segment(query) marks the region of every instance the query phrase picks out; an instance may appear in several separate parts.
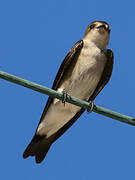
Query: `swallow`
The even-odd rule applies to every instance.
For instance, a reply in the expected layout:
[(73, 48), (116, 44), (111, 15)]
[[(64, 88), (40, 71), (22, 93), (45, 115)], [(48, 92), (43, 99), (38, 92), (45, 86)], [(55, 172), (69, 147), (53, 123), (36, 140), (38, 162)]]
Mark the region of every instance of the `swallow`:
[[(86, 101), (93, 101), (100, 92), (109, 81), (112, 73), (113, 65), (114, 58), (112, 50), (106, 48), (108, 44), (110, 35), (110, 28), (107, 22), (101, 21), (95, 21), (89, 24), (85, 32), (83, 40), (78, 41), (70, 50), (64, 59), (59, 69), (53, 84), (52, 89), (62, 93), (65, 92), (72, 96), (79, 98)], [(23, 154), (23, 158), (26, 158), (30, 156), (35, 156), (36, 163), (42, 162), (51, 146), (65, 131), (71, 127), (74, 122), (81, 116), (85, 109), (79, 107), (72, 104), (68, 103), (63, 104), (61, 100), (51, 97), (49, 97), (43, 112), (39, 123), (34, 136), (26, 149)]]

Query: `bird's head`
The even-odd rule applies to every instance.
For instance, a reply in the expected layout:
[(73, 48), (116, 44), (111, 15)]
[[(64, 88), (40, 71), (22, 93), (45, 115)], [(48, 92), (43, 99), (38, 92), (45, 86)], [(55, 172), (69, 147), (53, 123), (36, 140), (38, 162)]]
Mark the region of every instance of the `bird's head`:
[(106, 22), (102, 21), (95, 21), (93, 22), (89, 25), (88, 26), (85, 33), (84, 38), (84, 40), (93, 42), (94, 44), (100, 48), (105, 48), (107, 45), (109, 41), (110, 30), (109, 26)]

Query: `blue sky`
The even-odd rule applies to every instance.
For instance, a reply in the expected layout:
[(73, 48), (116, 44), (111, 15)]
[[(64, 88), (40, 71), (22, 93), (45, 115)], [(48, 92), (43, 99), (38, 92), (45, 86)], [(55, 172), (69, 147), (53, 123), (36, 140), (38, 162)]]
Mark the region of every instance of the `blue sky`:
[[(51, 87), (57, 71), (63, 59), (66, 54), (76, 41), (82, 39), (86, 28), (89, 23), (94, 20), (102, 20), (106, 21), (110, 24), (112, 31), (109, 46), (114, 52), (115, 62), (112, 77), (109, 83), (95, 101), (96, 104), (128, 115), (135, 116), (134, 110), (135, 74), (134, 68), (135, 66), (134, 48), (135, 34), (135, 22), (134, 20), (135, 12), (134, 8), (135, 4), (133, 1), (112, 1), (104, 0), (100, 1), (96, 0), (92, 1), (88, 0), (72, 0), (64, 1), (60, 0), (56, 1), (48, 0), (43, 1), (27, 0), (20, 1), (14, 0), (0, 0), (0, 69), (7, 72), (38, 83), (47, 87)], [(134, 154), (135, 150), (135, 127), (114, 120), (94, 113), (89, 114), (85, 113), (52, 147), (43, 163), (39, 165), (35, 164), (34, 158), (22, 159), (22, 153), (33, 136), (48, 97), (36, 92), (0, 79), (0, 135), (1, 139), (0, 158), (0, 178), (5, 180), (17, 179), (22, 180), (27, 179), (31, 179), (35, 180), (40, 179), (54, 180), (61, 179), (67, 180), (72, 179), (84, 180), (88, 179), (97, 180), (101, 179), (106, 180), (120, 179), (125, 180), (129, 179), (134, 180), (135, 176), (134, 170), (135, 158)]]

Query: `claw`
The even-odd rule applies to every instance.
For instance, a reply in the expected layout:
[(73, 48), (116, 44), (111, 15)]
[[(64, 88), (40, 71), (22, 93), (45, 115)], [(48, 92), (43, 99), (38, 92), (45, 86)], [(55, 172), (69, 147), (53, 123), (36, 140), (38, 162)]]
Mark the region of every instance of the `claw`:
[(89, 110), (87, 110), (88, 114), (92, 112), (95, 104), (94, 103), (93, 101), (89, 101), (90, 105), (91, 106)]
[(64, 90), (63, 89), (62, 102), (64, 105), (64, 107), (67, 99), (67, 97), (68, 95), (66, 91)]

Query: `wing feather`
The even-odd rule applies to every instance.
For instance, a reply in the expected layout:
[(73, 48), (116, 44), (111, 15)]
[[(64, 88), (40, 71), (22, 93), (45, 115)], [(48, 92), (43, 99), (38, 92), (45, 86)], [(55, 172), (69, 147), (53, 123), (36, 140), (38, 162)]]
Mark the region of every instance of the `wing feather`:
[[(35, 134), (32, 140), (25, 150), (23, 154), (23, 158), (27, 158), (29, 156), (35, 156), (36, 163), (40, 163), (45, 157), (51, 145), (54, 141), (55, 136), (48, 138), (47, 139), (45, 135), (40, 135), (36, 133)], [(71, 70), (76, 63), (79, 55), (83, 46), (83, 42), (84, 41), (80, 40), (73, 46), (63, 61), (60, 67), (53, 84), (52, 89), (57, 90), (60, 85), (61, 82), (63, 81), (64, 73), (67, 73), (69, 69)], [(53, 97), (49, 97), (43, 112), (39, 123), (40, 124), (44, 118), (45, 115), (53, 100)], [(61, 131), (58, 132), (61, 133)], [(38, 127), (37, 128), (38, 130)], [(36, 131), (37, 133), (37, 130)]]

